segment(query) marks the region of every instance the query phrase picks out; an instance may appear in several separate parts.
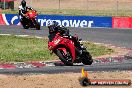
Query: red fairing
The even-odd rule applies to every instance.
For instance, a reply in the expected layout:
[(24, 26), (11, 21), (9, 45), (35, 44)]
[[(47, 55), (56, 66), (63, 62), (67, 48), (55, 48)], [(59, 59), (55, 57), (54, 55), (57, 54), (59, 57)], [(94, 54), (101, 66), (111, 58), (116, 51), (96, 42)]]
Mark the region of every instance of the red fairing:
[[(75, 49), (74, 42), (73, 41), (63, 37), (58, 34), (60, 33), (57, 33), (54, 39), (52, 40), (54, 41), (48, 42), (48, 46), (49, 50), (59, 49), (63, 50), (63, 51), (66, 55), (67, 51), (66, 53), (66, 49), (65, 47), (66, 47), (70, 49), (70, 51), (72, 55), (73, 60), (71, 61), (74, 61), (76, 57), (75, 56)], [(62, 47), (56, 48), (61, 45), (66, 46), (64, 47)]]
[(37, 14), (36, 12), (37, 11), (31, 10), (27, 12), (26, 15), (28, 18), (32, 19), (36, 18)]
[[(81, 63), (81, 62), (86, 65), (91, 65), (93, 61), (92, 56), (90, 54), (82, 44), (81, 43), (80, 47), (75, 45), (74, 42), (75, 42), (74, 40), (75, 38), (79, 46), (80, 42), (79, 43), (80, 39), (76, 36), (75, 36), (71, 38), (69, 37), (71, 36), (63, 36), (58, 32), (59, 33), (54, 33), (49, 35), (48, 38), (49, 38), (48, 45), (48, 49), (50, 50), (57, 55), (62, 62), (66, 65), (72, 66), (74, 62), (75, 63)], [(82, 49), (79, 49), (80, 48)]]

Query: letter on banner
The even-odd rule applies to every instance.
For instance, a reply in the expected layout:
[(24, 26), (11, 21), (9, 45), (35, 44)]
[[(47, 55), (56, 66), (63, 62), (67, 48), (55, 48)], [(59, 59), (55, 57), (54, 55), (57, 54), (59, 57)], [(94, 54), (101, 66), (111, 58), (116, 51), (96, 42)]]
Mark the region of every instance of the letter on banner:
[(52, 20), (58, 22), (58, 25), (62, 25), (60, 20)]
[(74, 20), (75, 21), (70, 20), (70, 23), (71, 27), (79, 27), (80, 21), (79, 19), (78, 21)]
[(92, 27), (93, 21), (89, 21), (88, 26), (88, 27)]
[(69, 27), (69, 21), (67, 20), (63, 20), (62, 23), (63, 26)]
[(86, 20), (82, 20), (84, 21), (81, 21), (80, 26), (81, 27), (86, 27), (88, 22)]
[(11, 24), (14, 24), (14, 21), (18, 19), (18, 16), (14, 16), (11, 20)]
[(53, 20), (48, 19), (46, 22), (46, 26), (50, 25), (52, 21)]
[(44, 24), (46, 21), (46, 19), (38, 19), (38, 22), (40, 22), (40, 25), (43, 26), (44, 26)]

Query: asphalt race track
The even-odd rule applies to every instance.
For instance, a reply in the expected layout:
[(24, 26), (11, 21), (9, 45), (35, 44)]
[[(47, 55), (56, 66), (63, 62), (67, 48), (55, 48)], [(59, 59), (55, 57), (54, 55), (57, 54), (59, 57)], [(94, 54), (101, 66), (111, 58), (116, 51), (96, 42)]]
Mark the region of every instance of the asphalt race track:
[[(129, 48), (132, 48), (132, 29), (114, 29), (98, 28), (69, 28), (71, 34), (76, 34), (80, 37), (78, 38), (82, 38), (83, 41), (89, 41), (93, 42), (102, 43), (111, 44), (117, 46)], [(95, 64), (90, 66), (71, 66), (73, 67), (67, 66), (59, 66), (49, 67), (37, 68), (33, 68), (27, 69), (29, 68), (17, 69), (2, 69), (1, 68), (0, 73), (8, 74), (12, 74), (12, 73), (16, 74), (27, 73), (52, 73), (69, 72), (80, 72), (80, 69), (83, 67), (87, 70), (90, 71), (101, 71), (118, 70), (132, 70), (132, 58), (128, 60), (130, 61), (126, 61), (126, 63), (119, 63), (101, 64)], [(30, 35), (34, 36), (47, 37), (48, 35), (48, 31), (47, 27), (41, 27), (41, 30), (29, 29), (28, 30), (24, 29), (20, 26), (16, 26), (12, 25), (13, 26), (0, 26), (0, 34), (4, 34), (21, 35)]]
[(114, 64), (116, 63), (112, 64), (102, 64), (87, 66), (53, 66), (49, 67), (37, 68), (25, 68), (21, 69), (23, 68), (15, 69), (2, 69), (0, 70), (0, 74), (23, 74), (27, 73), (25, 74), (33, 73), (37, 73), (52, 74), (62, 73), (69, 72), (80, 73), (82, 68), (84, 67), (85, 71), (115, 71), (120, 70), (118, 71), (127, 70), (132, 70), (132, 63), (130, 62), (128, 63), (120, 63), (120, 64), (118, 63)]

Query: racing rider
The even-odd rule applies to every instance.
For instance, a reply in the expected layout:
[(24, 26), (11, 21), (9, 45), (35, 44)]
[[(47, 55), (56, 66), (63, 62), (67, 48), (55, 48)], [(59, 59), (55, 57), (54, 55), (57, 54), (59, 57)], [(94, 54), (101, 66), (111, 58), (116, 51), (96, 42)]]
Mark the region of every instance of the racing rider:
[(34, 9), (26, 5), (26, 1), (24, 0), (22, 0), (21, 3), (21, 5), (19, 7), (19, 11), (20, 21), (21, 23), (26, 19), (25, 15), (28, 11), (29, 10), (34, 10)]
[[(49, 41), (52, 41), (56, 34), (57, 33), (59, 32), (62, 36), (67, 38), (73, 40), (74, 43), (76, 47), (77, 50), (81, 55), (82, 51), (81, 50), (82, 48), (79, 41), (78, 42), (78, 37), (74, 36), (71, 36), (69, 33), (69, 29), (66, 28), (66, 27), (58, 25), (59, 24), (55, 21), (53, 21), (51, 25), (48, 26), (49, 31), (49, 35), (48, 38), (49, 36)], [(78, 48), (79, 49), (77, 49), (77, 48)]]

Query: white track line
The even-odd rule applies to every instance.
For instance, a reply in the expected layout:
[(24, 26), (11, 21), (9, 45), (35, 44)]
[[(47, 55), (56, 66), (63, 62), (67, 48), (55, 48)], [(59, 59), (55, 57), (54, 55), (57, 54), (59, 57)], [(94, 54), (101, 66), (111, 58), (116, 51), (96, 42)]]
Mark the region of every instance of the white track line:
[(11, 36), (11, 34), (0, 34), (1, 35)]

